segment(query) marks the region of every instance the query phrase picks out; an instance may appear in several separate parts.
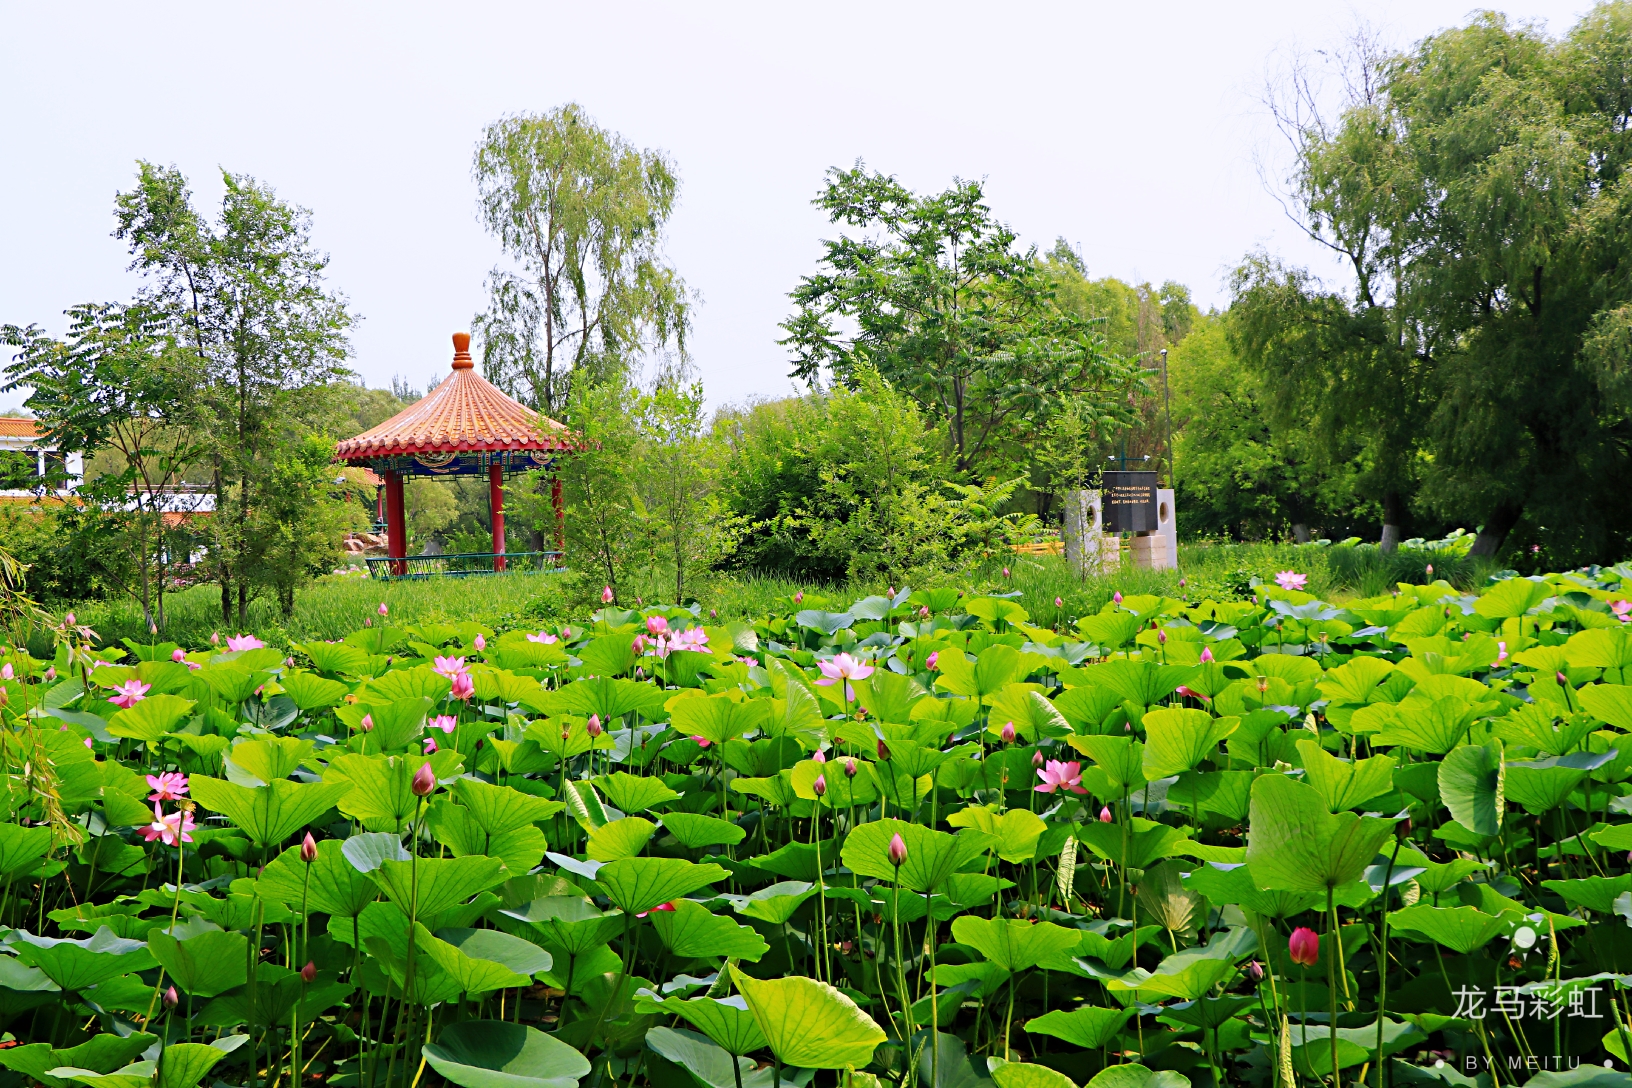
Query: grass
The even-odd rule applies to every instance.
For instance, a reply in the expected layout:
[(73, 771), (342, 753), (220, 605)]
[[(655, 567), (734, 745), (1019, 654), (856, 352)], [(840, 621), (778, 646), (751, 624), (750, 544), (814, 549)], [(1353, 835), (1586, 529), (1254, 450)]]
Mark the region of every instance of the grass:
[[(1268, 582), (1278, 570), (1293, 570), (1309, 575), (1308, 591), (1327, 600), (1384, 593), (1394, 580), (1420, 580), (1425, 559), (1412, 558), (1397, 572), (1392, 557), (1336, 556), (1340, 549), (1284, 544), (1181, 544), (1179, 571), (1129, 570), (1079, 581), (1061, 557), (1014, 556), (1007, 577), (997, 565), (955, 583), (975, 594), (1016, 592), (1034, 622), (1052, 627), (1098, 611), (1116, 591), (1204, 600), (1238, 599), (1250, 595), (1253, 577)], [(331, 577), (298, 594), (294, 615), (285, 620), (271, 600), (252, 601), (244, 629), (277, 646), (309, 639), (337, 639), (377, 618), (379, 604), (387, 604), (391, 624), (474, 620), (499, 630), (585, 617), (596, 605), (599, 585), (587, 586), (589, 579), (538, 573), (384, 583), (360, 577)], [(823, 585), (758, 574), (715, 574), (694, 588), (702, 609), (723, 620), (756, 618), (787, 607), (795, 593), (804, 593), (803, 606), (840, 611), (862, 596), (885, 593), (887, 585), (862, 582)], [(238, 624), (222, 624), (218, 588), (203, 586), (167, 596), (166, 640), (202, 648), (213, 632), (238, 633)], [(126, 637), (144, 642), (149, 636), (139, 607), (129, 599), (82, 602), (74, 611), (110, 644)], [(656, 573), (630, 587), (625, 605), (669, 599)], [(1473, 564), (1459, 559), (1454, 570), (1437, 570), (1466, 588), (1478, 581)]]

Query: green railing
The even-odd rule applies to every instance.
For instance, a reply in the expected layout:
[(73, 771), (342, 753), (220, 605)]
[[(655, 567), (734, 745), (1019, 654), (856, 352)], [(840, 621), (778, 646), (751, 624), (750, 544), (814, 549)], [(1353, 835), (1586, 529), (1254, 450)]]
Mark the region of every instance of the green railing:
[(507, 573), (557, 571), (565, 554), (558, 550), (501, 553), (465, 553), (409, 556), (404, 558), (370, 557), (365, 559), (371, 577), (388, 580), (439, 577), (458, 577)]

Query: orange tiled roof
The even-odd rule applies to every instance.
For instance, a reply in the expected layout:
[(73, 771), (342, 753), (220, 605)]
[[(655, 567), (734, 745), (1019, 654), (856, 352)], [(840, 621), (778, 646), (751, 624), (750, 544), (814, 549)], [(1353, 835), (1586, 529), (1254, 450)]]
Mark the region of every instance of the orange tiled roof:
[(0, 437), (12, 437), (33, 438), (38, 437), (43, 433), (39, 428), (36, 420), (31, 418), (0, 416)]
[(476, 373), (469, 352), (469, 334), (455, 333), (453, 339), (456, 350), (451, 375), (427, 395), (392, 418), (359, 435), (337, 444), (336, 457), (343, 460), (434, 452), (521, 450), (563, 450), (571, 447), (566, 427), (518, 403)]

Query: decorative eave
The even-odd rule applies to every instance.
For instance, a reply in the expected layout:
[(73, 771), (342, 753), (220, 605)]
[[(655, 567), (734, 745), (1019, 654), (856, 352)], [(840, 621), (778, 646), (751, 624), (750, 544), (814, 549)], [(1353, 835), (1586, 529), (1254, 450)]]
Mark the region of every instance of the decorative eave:
[(451, 374), (424, 398), (374, 428), (337, 444), (336, 459), (354, 462), (380, 462), (429, 454), (501, 454), (488, 460), (507, 465), (517, 459), (504, 453), (560, 452), (572, 449), (572, 436), (565, 426), (515, 401), (476, 373), (469, 351), (469, 333), (453, 334), (455, 351)]

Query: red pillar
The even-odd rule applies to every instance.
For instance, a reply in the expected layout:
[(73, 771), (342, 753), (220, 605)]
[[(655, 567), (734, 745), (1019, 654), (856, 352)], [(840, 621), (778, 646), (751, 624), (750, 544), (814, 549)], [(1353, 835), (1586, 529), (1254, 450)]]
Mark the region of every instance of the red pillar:
[(501, 464), (492, 464), (489, 470), (489, 492), (495, 571), (502, 571), (506, 569), (506, 561), (504, 555), (506, 551), (503, 508), (503, 468)]
[(557, 477), (553, 477), (551, 483), (551, 500), (555, 521), (555, 549), (564, 553), (564, 504), (561, 480)]
[[(387, 470), (384, 474), (385, 485), (388, 555), (391, 559), (402, 560), (406, 558), (406, 526), (403, 481), (401, 473)], [(395, 562), (391, 564), (391, 574), (400, 576), (406, 573), (406, 562)]]

